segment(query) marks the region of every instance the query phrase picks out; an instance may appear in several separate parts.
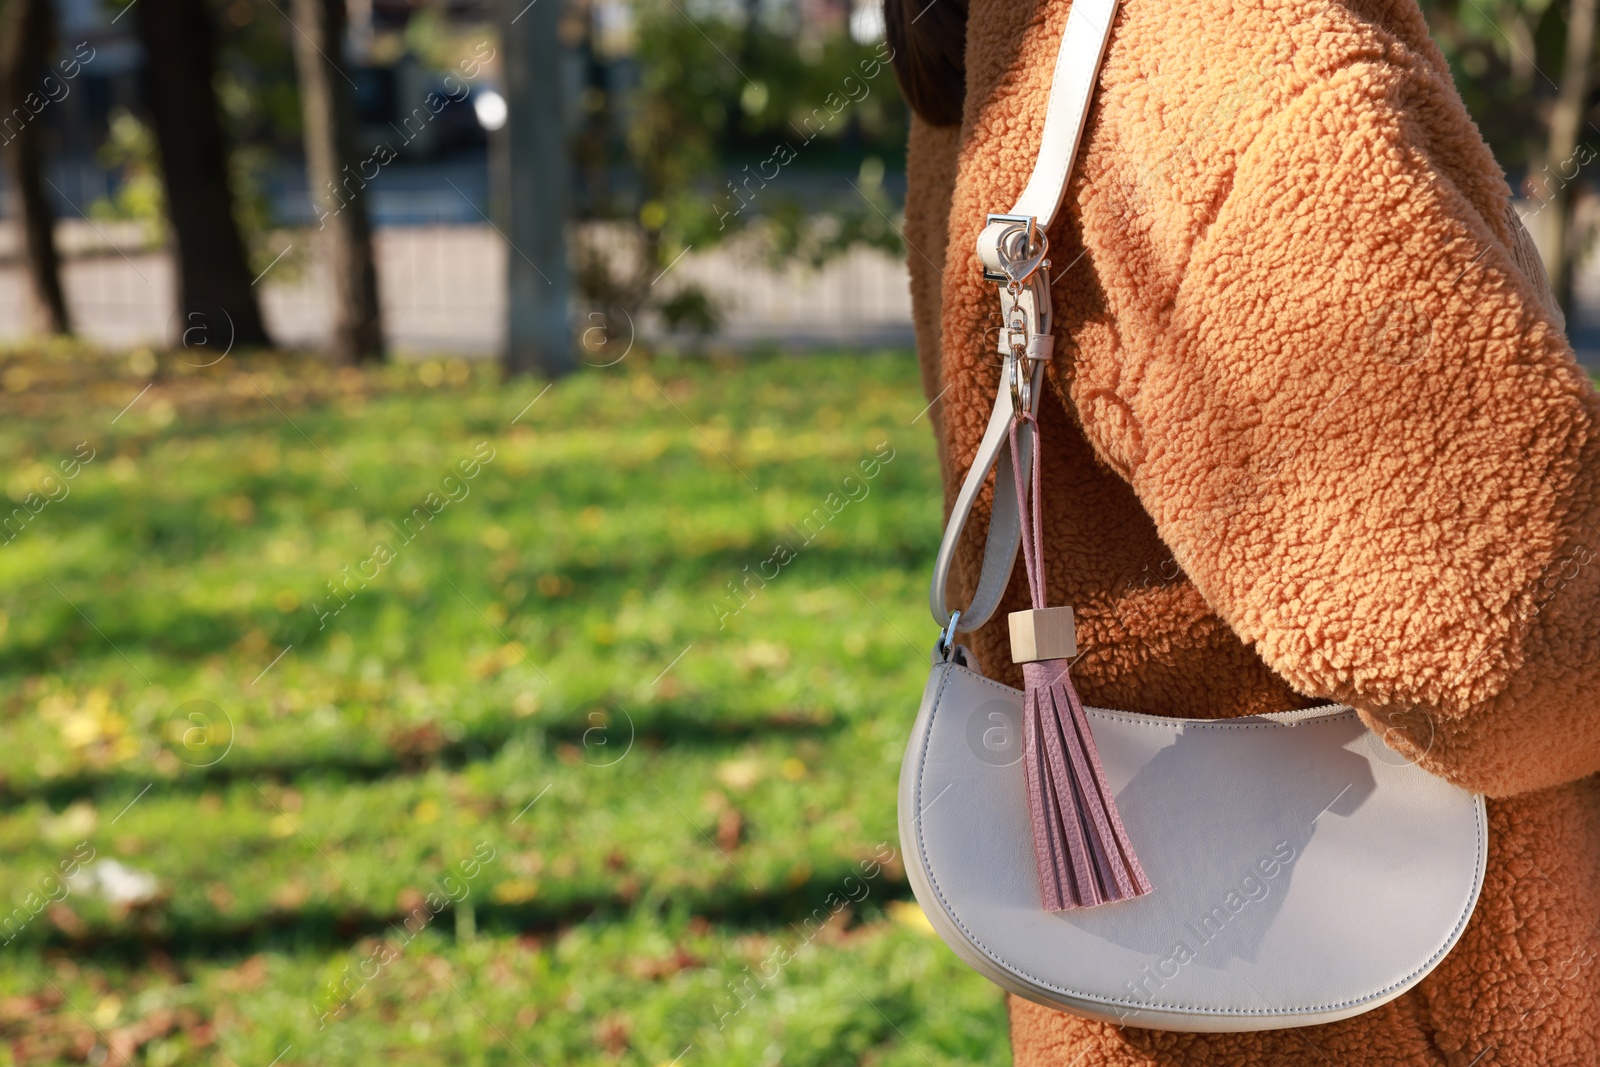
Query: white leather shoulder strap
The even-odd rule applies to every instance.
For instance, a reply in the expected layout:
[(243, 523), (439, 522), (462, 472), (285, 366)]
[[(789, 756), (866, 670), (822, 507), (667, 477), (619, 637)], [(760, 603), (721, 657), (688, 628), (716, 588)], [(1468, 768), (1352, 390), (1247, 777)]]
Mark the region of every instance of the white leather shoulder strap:
[(1026, 188), (1009, 214), (1036, 217), (1038, 227), (1047, 231), (1061, 205), (1079, 145), (1119, 0), (1073, 0), (1056, 62), (1046, 120), (1036, 165)]
[[(1019, 402), (1035, 411), (1051, 344), (1046, 232), (1060, 208), (1086, 122), (1090, 104), (1119, 0), (1072, 0), (1054, 71), (1043, 134), (1031, 179), (1010, 213), (990, 216), (977, 244), (987, 279), (1011, 283), (1001, 289), (1001, 309), (1008, 328), (1000, 330), (999, 351), (1006, 361), (988, 426), (953, 508), (936, 561), (930, 597), (932, 616), (948, 633), (975, 631), (991, 617), (1007, 586), (1020, 543), (1021, 526), (1008, 446), (1008, 430)], [(948, 576), (963, 529), (991, 470), (996, 472), (993, 510), (977, 589), (968, 607), (953, 613), (947, 602)], [(1031, 438), (1020, 439), (1023, 465), (1031, 463)]]

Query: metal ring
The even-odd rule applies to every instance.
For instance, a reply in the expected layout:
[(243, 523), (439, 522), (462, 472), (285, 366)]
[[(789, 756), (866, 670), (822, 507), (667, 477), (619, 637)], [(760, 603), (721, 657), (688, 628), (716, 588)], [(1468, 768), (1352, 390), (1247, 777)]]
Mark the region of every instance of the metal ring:
[(1024, 413), (1030, 410), (1031, 400), (1031, 373), (1025, 375), (1021, 369), (1026, 361), (1025, 354), (1019, 354), (1014, 349), (1010, 363), (1010, 387), (1014, 417), (1021, 418)]
[(936, 646), (942, 658), (948, 661), (953, 651), (957, 623), (961, 615), (960, 610), (955, 610), (951, 614), (948, 624), (942, 632)]
[(998, 243), (1000, 252), (1003, 257), (1019, 261), (1027, 258), (1032, 248), (1032, 241), (1027, 227), (1020, 225), (1014, 225), (1003, 233)]

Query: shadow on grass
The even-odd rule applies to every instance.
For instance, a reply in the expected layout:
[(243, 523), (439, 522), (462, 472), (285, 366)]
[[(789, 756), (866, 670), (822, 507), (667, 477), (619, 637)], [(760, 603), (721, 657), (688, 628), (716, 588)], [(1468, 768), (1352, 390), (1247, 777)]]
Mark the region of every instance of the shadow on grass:
[[(436, 768), (453, 770), (496, 757), (507, 745), (518, 739), (531, 739), (537, 748), (554, 749), (563, 763), (610, 762), (609, 749), (587, 755), (586, 738), (594, 729), (586, 719), (575, 716), (531, 727), (496, 726), (475, 731), (458, 741), (421, 742), (409, 751), (392, 748), (374, 754), (334, 753), (251, 759), (242, 757), (166, 778), (133, 769), (81, 774), (28, 783), (0, 782), (0, 811), (42, 800), (57, 809), (78, 799), (90, 799), (107, 808), (120, 807), (120, 797), (133, 798), (156, 780), (152, 795), (194, 795), (243, 781), (292, 784), (313, 778), (319, 786), (376, 781), (398, 776), (420, 774)], [(712, 750), (737, 747), (760, 738), (835, 735), (847, 727), (848, 721), (801, 712), (779, 712), (758, 718), (722, 719), (668, 707), (634, 715), (635, 745), (652, 752), (670, 747)]]
[[(94, 960), (141, 964), (155, 951), (175, 959), (201, 960), (267, 951), (318, 952), (349, 947), (368, 937), (389, 936), (405, 942), (426, 928), (453, 938), (457, 929), (457, 907), (447, 906), (423, 923), (414, 918), (410, 935), (406, 931), (407, 912), (386, 913), (312, 905), (289, 911), (275, 911), (232, 922), (221, 916), (175, 916), (158, 909), (136, 912), (114, 928), (88, 928), (73, 937), (40, 921), (21, 933), (1, 954), (66, 950), (79, 962)], [(504, 904), (473, 899), (475, 929), (480, 936), (545, 936), (584, 922), (616, 922), (646, 914), (655, 919), (695, 916), (732, 931), (773, 931), (782, 926), (802, 940), (846, 916), (838, 907), (846, 880), (861, 878), (859, 867), (842, 864), (781, 887), (758, 890), (734, 875), (710, 888), (675, 889), (640, 896), (619, 891), (576, 893), (526, 903)], [(882, 870), (858, 903), (865, 913), (875, 916), (888, 901), (912, 898), (905, 877)]]
[[(459, 584), (460, 593), (445, 586), (413, 595), (374, 582), (337, 614), (337, 620), (321, 626), (316, 610), (304, 604), (288, 616), (269, 607), (237, 610), (204, 610), (121, 587), (119, 578), (97, 573), (55, 577), (52, 585), (20, 586), (8, 592), (10, 600), (27, 605), (34, 623), (26, 637), (14, 637), (0, 649), (0, 674), (59, 673), (72, 665), (104, 660), (121, 672), (127, 665), (123, 655), (187, 667), (232, 650), (250, 631), (263, 631), (272, 650), (291, 644), (302, 657), (319, 650), (334, 633), (347, 633), (359, 643), (374, 643), (392, 615), (441, 619), (458, 612), (471, 627), (483, 626), (476, 607), (495, 600), (500, 593), (483, 585), (479, 573), (436, 571)], [(587, 605), (615, 604), (628, 589), (662, 585), (703, 597), (705, 630), (715, 632), (719, 609), (737, 609), (741, 604), (723, 587), (770, 554), (772, 547), (724, 548), (690, 554), (669, 545), (592, 565), (521, 566), (507, 576), (531, 585), (553, 578), (571, 590), (560, 600), (532, 600), (512, 613), (501, 629), (516, 638), (521, 618), (542, 616), (545, 623), (576, 626), (594, 613)], [(890, 572), (914, 573), (933, 552), (932, 542), (887, 540), (870, 548), (854, 544), (806, 547), (793, 564), (806, 572), (806, 587), (856, 580), (858, 585), (874, 583)], [(330, 608), (337, 603), (331, 596), (315, 601)], [(873, 618), (869, 604), (860, 605), (864, 618)], [(441, 541), (441, 548), (454, 551), (462, 546)], [(787, 571), (773, 582), (791, 581)]]

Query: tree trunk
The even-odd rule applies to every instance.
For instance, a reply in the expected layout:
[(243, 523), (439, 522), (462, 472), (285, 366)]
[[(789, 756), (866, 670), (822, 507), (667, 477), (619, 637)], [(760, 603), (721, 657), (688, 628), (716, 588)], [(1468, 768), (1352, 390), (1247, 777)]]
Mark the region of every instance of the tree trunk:
[(203, 0), (139, 0), (135, 6), (140, 40), (146, 52), (144, 83), (163, 171), (168, 215), (176, 239), (179, 280), (179, 336), (183, 343), (206, 344), (209, 350), (223, 351), (235, 344), (248, 347), (270, 345), (262, 320), (243, 244), (234, 214), (228, 171), (228, 153), (214, 93), (214, 42)]
[(14, 211), (22, 227), (30, 286), (39, 327), (44, 333), (69, 334), (71, 327), (60, 278), (60, 262), (54, 239), (54, 217), (44, 189), (42, 131), (38, 113), (46, 106), (41, 86), (52, 41), (52, 9), (49, 0), (11, 0), (0, 55), (0, 79), (3, 83), (4, 110), (17, 126), (9, 142), (11, 175), (15, 188)]
[(377, 153), (363, 159), (357, 143), (358, 129), (352, 83), (339, 61), (343, 54), (346, 25), (345, 0), (293, 0), (296, 63), (299, 74), (308, 180), (332, 279), (334, 318), (331, 352), (338, 363), (383, 359), (383, 342), (371, 232), (364, 189), (367, 182), (388, 159)]
[(1577, 155), (1579, 135), (1587, 114), (1590, 79), (1590, 61), (1595, 45), (1597, 0), (1572, 0), (1568, 14), (1565, 58), (1556, 102), (1551, 117), (1544, 182), (1546, 202), (1540, 205), (1539, 212), (1545, 215), (1538, 240), (1553, 293), (1570, 317), (1576, 250), (1572, 242), (1573, 212), (1572, 184), (1579, 166)]
[(560, 5), (552, 0), (524, 5), (522, 0), (505, 0), (503, 32), (508, 120), (502, 131), (506, 145), (508, 226), (508, 334), (503, 363), (508, 374), (538, 373), (553, 378), (574, 370), (575, 363), (569, 319), (570, 273), (564, 236), (567, 210), (567, 150), (562, 95), (562, 50), (558, 34)]

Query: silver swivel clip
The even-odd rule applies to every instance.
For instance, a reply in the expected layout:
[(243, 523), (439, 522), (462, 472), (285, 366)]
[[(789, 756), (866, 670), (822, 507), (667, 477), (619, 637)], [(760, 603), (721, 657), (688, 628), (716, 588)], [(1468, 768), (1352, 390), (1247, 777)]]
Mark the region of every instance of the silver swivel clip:
[(985, 279), (1001, 283), (1001, 307), (1004, 324), (999, 353), (1005, 359), (1013, 410), (1019, 414), (1032, 410), (1036, 365), (1048, 357), (1047, 347), (1042, 351), (1035, 339), (1048, 336), (1049, 296), (1049, 242), (1033, 216), (990, 214), (978, 241)]
[(1015, 288), (1012, 292), (1011, 320), (1006, 329), (1007, 341), (1010, 351), (1007, 363), (1009, 370), (1009, 381), (1013, 410), (1020, 417), (1021, 413), (1031, 410), (1031, 393), (1033, 365), (1028, 353), (1029, 331), (1026, 315), (1017, 300), (1021, 290), (1017, 283), (1011, 283)]

